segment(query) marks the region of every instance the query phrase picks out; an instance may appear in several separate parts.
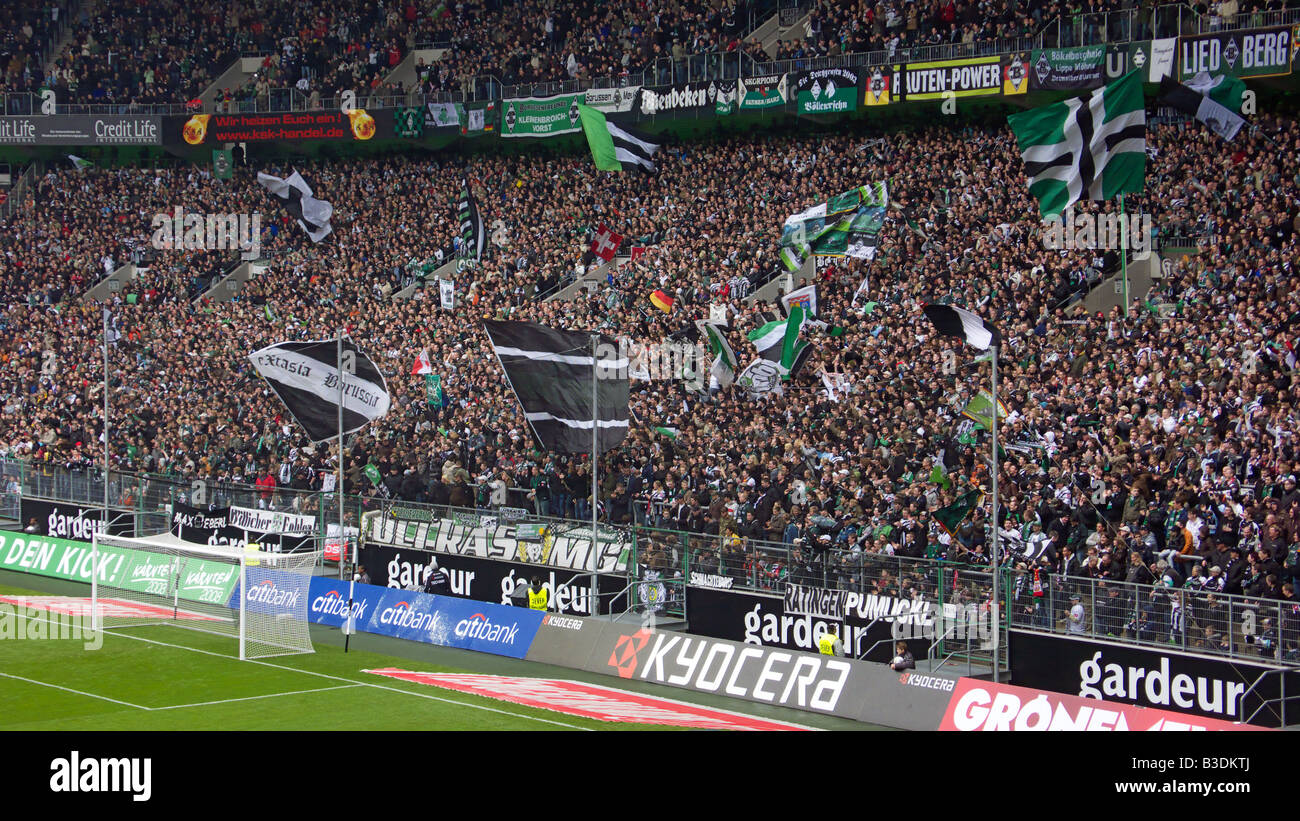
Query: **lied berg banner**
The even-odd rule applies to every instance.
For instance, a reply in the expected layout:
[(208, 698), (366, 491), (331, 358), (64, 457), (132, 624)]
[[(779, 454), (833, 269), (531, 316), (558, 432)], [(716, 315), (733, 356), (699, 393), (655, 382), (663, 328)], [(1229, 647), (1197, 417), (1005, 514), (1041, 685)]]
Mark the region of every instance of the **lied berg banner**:
[(1215, 33), (1179, 38), (1177, 54), (1177, 79), (1184, 82), (1203, 70), (1211, 75), (1226, 74), (1241, 78), (1262, 77), (1290, 74), (1292, 61), (1292, 31), (1289, 26), (1267, 29)]

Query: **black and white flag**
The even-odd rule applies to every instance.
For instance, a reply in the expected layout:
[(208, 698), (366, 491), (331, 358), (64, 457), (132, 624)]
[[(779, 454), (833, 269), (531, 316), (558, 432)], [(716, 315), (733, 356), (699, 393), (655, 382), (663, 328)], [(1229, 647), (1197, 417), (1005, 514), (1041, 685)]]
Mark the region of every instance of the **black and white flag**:
[(628, 433), (628, 399), (627, 358), (620, 359), (616, 342), (602, 335), (599, 340), (599, 366), (594, 356), (589, 332), (562, 331), (531, 323), (503, 321), (484, 321), (484, 327), (511, 388), (520, 402), (533, 433), (546, 450), (558, 453), (590, 453), (592, 448), (593, 408), (593, 372), (596, 376), (595, 422), (598, 432), (598, 448), (602, 453), (620, 444)]
[(966, 309), (953, 305), (928, 304), (922, 309), (941, 335), (964, 338), (968, 344), (980, 350), (986, 350), (991, 346), (1000, 347), (1001, 342), (1000, 335), (995, 326)]
[(280, 199), (283, 206), (314, 242), (321, 242), (332, 230), (330, 223), (333, 211), (331, 202), (315, 198), (311, 185), (295, 170), (290, 177), (284, 179), (265, 173), (258, 173), (257, 182)]
[[(339, 385), (339, 347), (337, 339), (329, 340), (278, 343), (255, 352), (248, 358), (295, 419), (306, 431), (313, 442), (322, 441), (338, 435)], [(390, 397), (383, 375), (371, 360), (345, 335), (342, 346), (343, 371), (343, 433), (350, 433), (386, 415), (390, 407)]]
[(460, 222), (463, 256), (471, 256), (476, 260), (481, 260), (486, 239), (485, 226), (477, 204), (473, 196), (468, 180), (463, 178), (463, 184), (461, 196), (458, 206), (458, 217)]

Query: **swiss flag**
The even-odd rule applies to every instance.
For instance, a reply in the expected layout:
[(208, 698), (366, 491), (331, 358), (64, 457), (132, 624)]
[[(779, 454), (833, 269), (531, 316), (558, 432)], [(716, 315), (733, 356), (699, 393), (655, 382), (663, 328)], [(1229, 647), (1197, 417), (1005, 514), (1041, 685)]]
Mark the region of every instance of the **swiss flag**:
[(423, 349), (421, 353), (417, 358), (412, 368), (411, 375), (421, 375), (432, 374), (433, 371), (427, 349)]
[(635, 261), (646, 253), (646, 249), (644, 246), (633, 246), (630, 250), (631, 261)]
[(623, 241), (623, 237), (612, 232), (606, 224), (601, 224), (592, 242), (590, 250), (598, 257), (606, 261), (612, 260), (618, 248)]

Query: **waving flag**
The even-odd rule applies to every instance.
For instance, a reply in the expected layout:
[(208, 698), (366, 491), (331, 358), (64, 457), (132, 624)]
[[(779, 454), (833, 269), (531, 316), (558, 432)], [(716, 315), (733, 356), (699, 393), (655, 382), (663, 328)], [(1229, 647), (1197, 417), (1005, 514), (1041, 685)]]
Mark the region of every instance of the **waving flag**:
[(624, 238), (612, 232), (606, 224), (601, 224), (598, 229), (590, 247), (591, 252), (596, 256), (607, 262), (613, 259)]
[(631, 168), (640, 168), (647, 171), (655, 171), (654, 156), (660, 146), (652, 137), (609, 121), (603, 112), (578, 102), (577, 107), (583, 128), (597, 168), (606, 171), (620, 171)]
[(1038, 200), (1041, 217), (1058, 216), (1070, 205), (1081, 199), (1108, 200), (1120, 194), (1141, 192), (1144, 182), (1146, 158), (1145, 114), (1140, 73), (1134, 70), (1117, 81), (1083, 97), (1071, 99), (1011, 116), (1008, 121), (1016, 137), (1029, 181), (1029, 192)]
[(332, 232), (331, 221), (333, 210), (331, 203), (315, 197), (311, 185), (295, 170), (290, 177), (284, 179), (265, 173), (258, 173), (257, 182), (278, 198), (285, 209), (314, 242), (320, 242)]
[[(255, 368), (314, 443), (328, 439), (338, 434), (339, 390), (338, 340), (320, 340), (303, 342), (283, 342), (259, 350), (248, 356)], [(342, 344), (344, 363), (353, 363), (353, 372), (343, 374), (343, 433), (350, 433), (386, 415), (390, 407), (390, 398), (382, 372), (346, 335)]]
[(423, 349), (413, 365), (410, 375), (425, 375), (434, 373), (427, 349)]
[[(495, 354), (503, 369), (508, 384), (521, 404), (530, 427), (543, 449), (558, 453), (590, 453), (592, 448), (592, 427), (596, 425), (600, 453), (616, 446), (627, 436), (629, 387), (626, 375), (627, 358), (597, 361), (593, 355), (590, 333), (563, 331), (532, 323), (504, 321), (485, 321), (484, 326)], [(608, 350), (618, 350), (614, 340), (602, 336), (599, 343)], [(596, 378), (596, 406), (593, 410), (593, 374)]]

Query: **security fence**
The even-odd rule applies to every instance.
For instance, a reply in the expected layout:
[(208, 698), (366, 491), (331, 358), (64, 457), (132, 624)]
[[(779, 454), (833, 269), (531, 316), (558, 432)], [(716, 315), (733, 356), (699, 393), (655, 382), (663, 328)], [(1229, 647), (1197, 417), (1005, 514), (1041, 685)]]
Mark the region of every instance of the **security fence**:
[(1055, 576), (1035, 594), (1033, 578), (1023, 570), (1010, 574), (1006, 602), (1008, 625), (1077, 636), (1113, 640), (1247, 660), (1300, 665), (1300, 596), (1285, 601), (1111, 580)]
[[(694, 578), (725, 589), (781, 595), (790, 584), (862, 594), (879, 594), (911, 602), (927, 602), (939, 609), (987, 609), (992, 600), (992, 575), (987, 565), (866, 552), (833, 545), (792, 544), (685, 532), (636, 524), (601, 524), (625, 535), (629, 545), (626, 576), (630, 585), (662, 580), (673, 592), (672, 599)], [(1260, 661), (1300, 665), (1300, 598), (1284, 601), (1078, 577), (1054, 577), (1035, 594), (1033, 577), (1007, 567), (1002, 570), (1001, 596), (1005, 625)], [(322, 535), (338, 524), (338, 499), (336, 493), (213, 482), (202, 484), (203, 498), (194, 496), (200, 486), (178, 477), (112, 472), (108, 478), (109, 504), (115, 514), (132, 514), (137, 536), (166, 530), (171, 503), (240, 506), (318, 516)], [(99, 507), (104, 503), (103, 475), (99, 469), (72, 470), (62, 466), (0, 458), (0, 516), (16, 519), (22, 496)], [(506, 506), (479, 505), (473, 509), (411, 501), (386, 500), (377, 495), (344, 497), (344, 527), (360, 529), (364, 513), (400, 506), (427, 521), (491, 515), (506, 523), (544, 525), (549, 533), (580, 533), (590, 521), (539, 515), (526, 501), (527, 489), (511, 487)], [(968, 644), (971, 653), (988, 649)], [(953, 654), (951, 641), (942, 652)]]
[[(742, 51), (716, 51), (661, 58), (641, 72), (579, 80), (507, 85), (491, 74), (457, 80), (458, 90), (424, 93), (357, 95), (357, 107), (386, 108), (430, 102), (475, 102), (583, 91), (590, 89), (708, 82), (829, 68), (867, 68), (911, 62), (925, 62), (1024, 53), (1039, 49), (1112, 44), (1300, 24), (1300, 8), (1242, 13), (1229, 17), (1199, 13), (1186, 4), (1170, 3), (1153, 8), (1143, 7), (1093, 14), (1068, 14), (1045, 21), (1033, 35), (966, 42), (902, 45), (892, 49), (821, 57), (758, 61)], [(206, 107), (184, 103), (57, 103), (57, 113), (92, 115), (181, 115), (205, 111), (259, 113), (340, 109), (341, 99), (317, 98), (292, 87), (270, 89), (264, 96), (245, 92), (239, 100), (210, 102)], [(29, 92), (0, 93), (0, 112), (11, 115), (33, 115), (42, 112), (40, 96)], [(249, 52), (244, 56), (263, 56), (262, 52)], [(804, 40), (797, 32), (792, 39)]]

